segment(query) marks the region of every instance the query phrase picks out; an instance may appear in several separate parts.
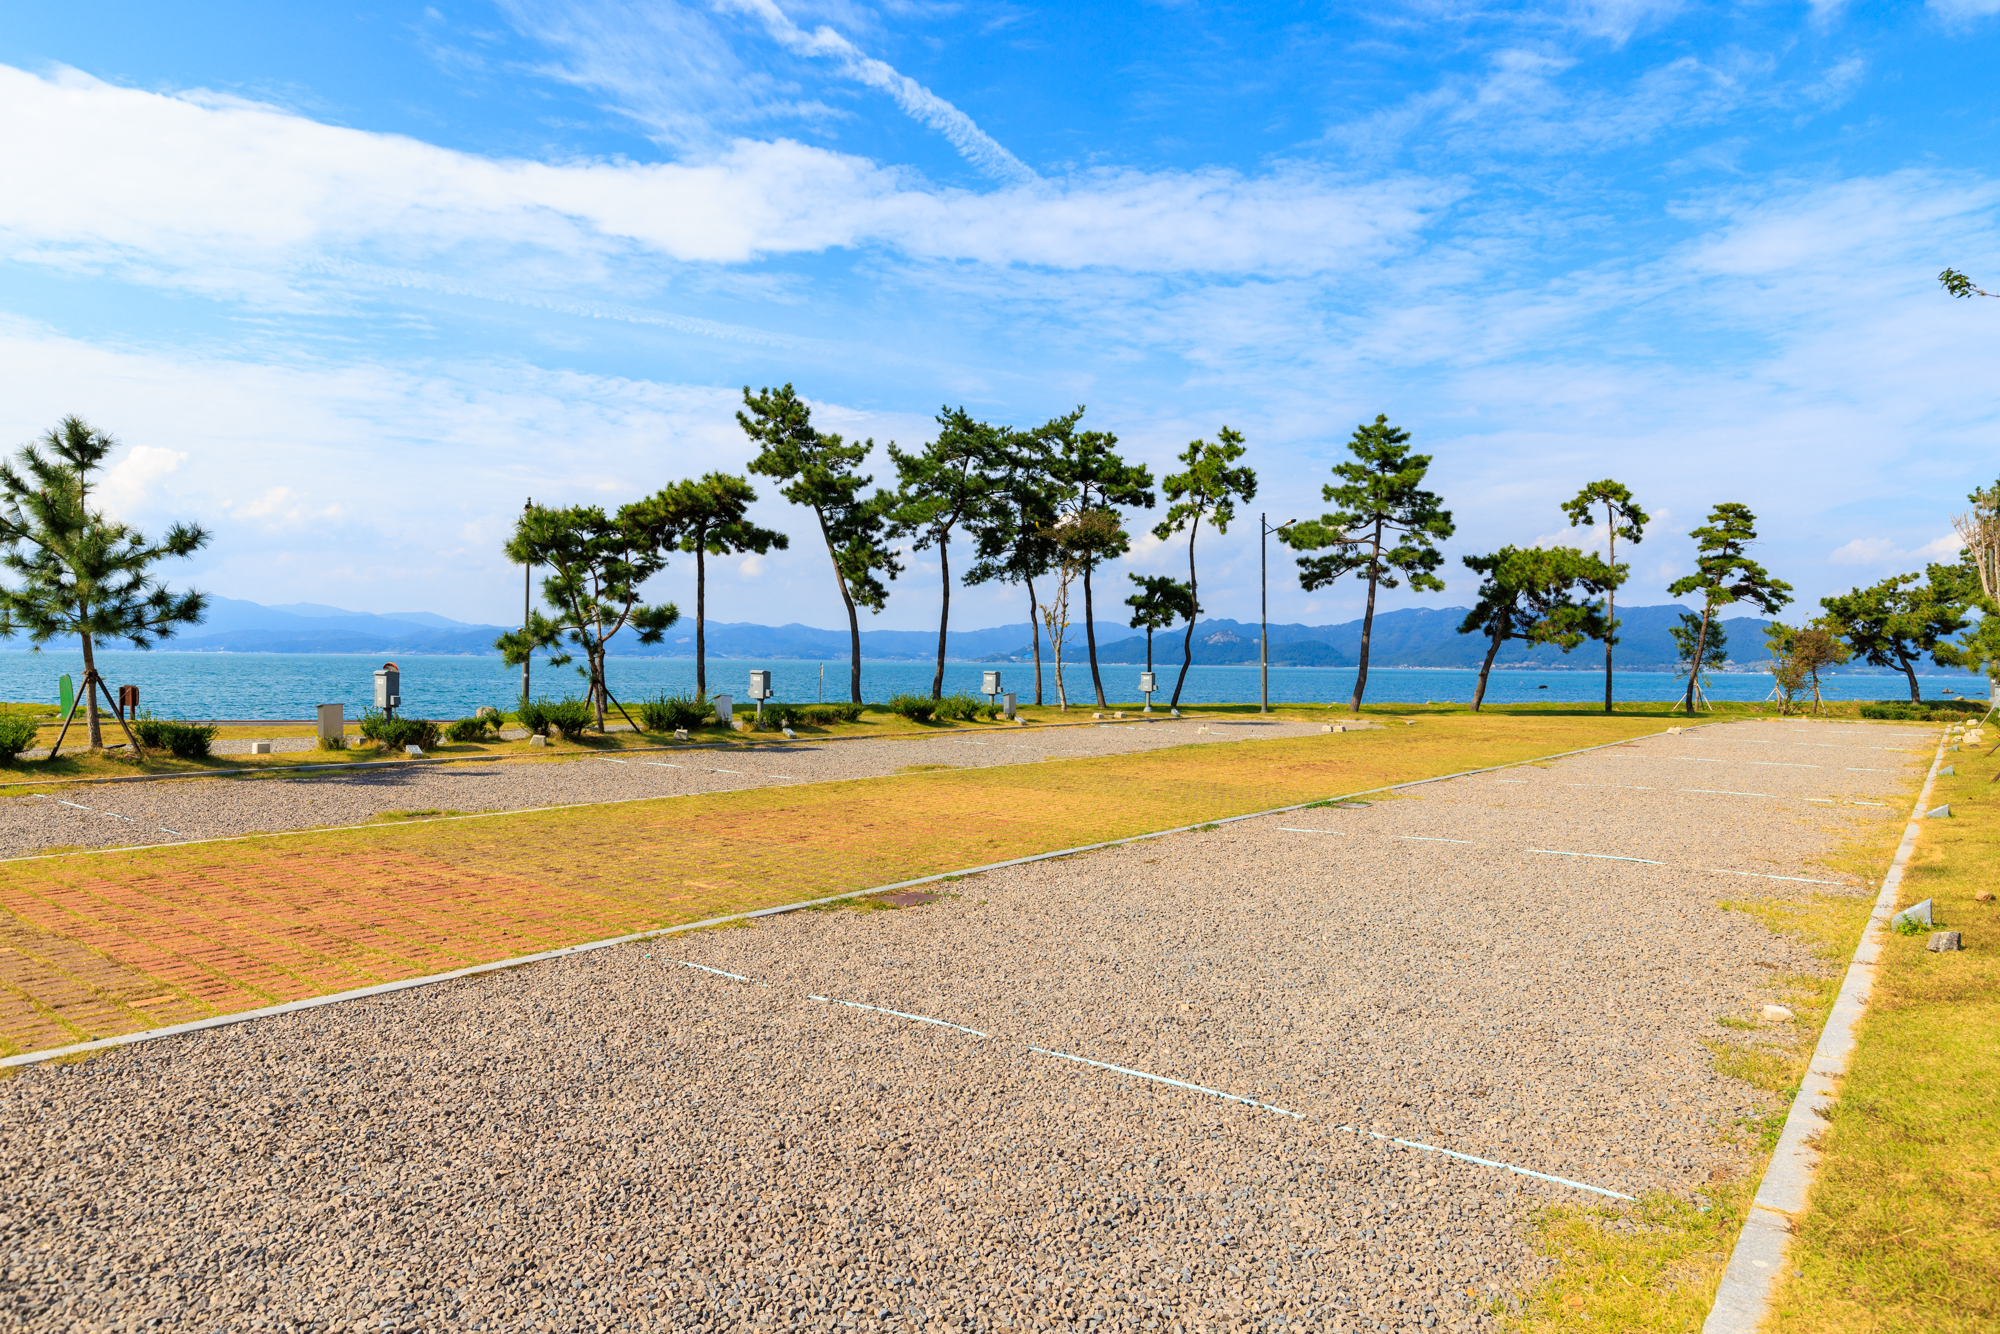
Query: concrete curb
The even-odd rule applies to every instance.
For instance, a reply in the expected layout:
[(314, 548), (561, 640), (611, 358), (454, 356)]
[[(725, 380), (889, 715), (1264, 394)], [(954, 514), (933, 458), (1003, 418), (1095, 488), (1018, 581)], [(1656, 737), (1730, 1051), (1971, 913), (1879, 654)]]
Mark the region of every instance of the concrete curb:
[[(1342, 800), (1509, 769), (1628, 744), (1664, 733), (1655, 733), (1546, 756), (1354, 792), (1318, 800), (965, 868), (834, 895), (568, 946), (421, 977), (399, 980), (292, 1002), (0, 1058), (0, 1069), (13, 1068), (218, 1028), (461, 979), (596, 950), (863, 898), (1012, 867), (1100, 850), (1226, 824), (1278, 815)], [(1700, 726), (1725, 725), (1724, 719)]]
[(1905, 868), (1916, 844), (1923, 813), (1946, 751), (1942, 739), (1831, 1011), (1744, 1224), (1703, 1329), (1703, 1334), (1754, 1334), (1768, 1316), (1777, 1281), (1782, 1274), (1793, 1226), (1806, 1209), (1820, 1157), (1811, 1142), (1826, 1125), (1828, 1112), (1838, 1096), (1837, 1080), (1845, 1074), (1857, 1041), (1857, 1029), (1871, 991), (1890, 916), (1893, 912)]

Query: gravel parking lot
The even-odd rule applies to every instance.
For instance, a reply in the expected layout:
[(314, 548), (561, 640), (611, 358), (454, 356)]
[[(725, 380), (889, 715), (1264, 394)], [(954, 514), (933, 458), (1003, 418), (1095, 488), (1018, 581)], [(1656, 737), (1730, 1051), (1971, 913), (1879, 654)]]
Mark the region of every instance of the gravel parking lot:
[(1532, 1207), (1608, 1198), (1395, 1142), (1405, 1139), (1620, 1193), (1691, 1193), (1741, 1167), (1717, 1132), (1772, 1099), (1715, 1073), (1702, 1041), (1727, 1035), (1717, 1015), (1755, 1015), (1774, 974), (1821, 966), (1717, 898), (1870, 892), (1814, 865), (1838, 840), (1905, 817), (1909, 787), (1935, 736), (1908, 730), (1740, 723), (1426, 787), (1365, 808), (1300, 811), (972, 877), (921, 908), (798, 913), (140, 1046), (0, 1085), (6, 1272), (0, 1320), (20, 1329), (1023, 1329), (1489, 1329), (1492, 1308), (1540, 1274), (1524, 1225)]
[(364, 771), (70, 786), (50, 796), (0, 797), (0, 857), (56, 848), (130, 845), (362, 823), (389, 812), (421, 810), (476, 812), (710, 792), (769, 785), (886, 776), (909, 766), (974, 767), (1135, 752), (1169, 746), (1302, 735), (1319, 731), (1314, 724), (1271, 721), (1187, 722), (993, 730), (973, 737), (949, 732), (925, 739), (822, 743), (807, 740), (741, 749), (706, 748), (555, 760), (539, 759), (399, 765)]

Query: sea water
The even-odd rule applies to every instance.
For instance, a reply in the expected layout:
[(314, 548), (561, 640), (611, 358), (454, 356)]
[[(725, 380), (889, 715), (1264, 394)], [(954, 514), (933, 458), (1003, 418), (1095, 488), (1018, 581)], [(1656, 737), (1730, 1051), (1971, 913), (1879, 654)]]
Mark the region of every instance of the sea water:
[[(382, 660), (358, 655), (142, 652), (98, 651), (95, 661), (109, 686), (137, 685), (143, 707), (160, 716), (193, 719), (310, 719), (319, 704), (342, 703), (352, 719), (373, 701), (373, 673)], [(483, 704), (510, 709), (520, 695), (521, 672), (495, 656), (398, 654), (404, 714), (439, 719), (464, 717)], [(849, 661), (709, 659), (707, 690), (730, 693), (744, 706), (749, 669), (770, 670), (775, 699), (792, 702), (849, 699)], [(1490, 703), (1602, 701), (1602, 673), (1568, 670), (1494, 670), (1485, 697)], [(1366, 700), (1378, 703), (1470, 702), (1478, 673), (1458, 669), (1371, 668)], [(64, 673), (81, 681), (81, 656), (73, 651), (0, 651), (0, 700), (55, 703)], [(608, 687), (628, 707), (647, 696), (693, 692), (693, 659), (615, 656), (608, 661)], [(1272, 667), (1269, 676), (1272, 703), (1345, 703), (1353, 692), (1354, 668)], [(1259, 668), (1248, 666), (1191, 666), (1179, 698), (1186, 704), (1255, 702), (1259, 697)], [(929, 695), (936, 663), (863, 660), (862, 697), (877, 704), (898, 693)], [(1831, 699), (1906, 698), (1908, 685), (1902, 675), (1844, 674), (1822, 677), (1822, 694)], [(1620, 700), (1670, 700), (1682, 695), (1685, 681), (1665, 672), (1619, 672), (1613, 682)], [(1768, 674), (1730, 672), (1709, 677), (1708, 692), (1718, 700), (1757, 701), (1772, 694)], [(553, 668), (537, 659), (531, 679), (535, 696), (581, 695), (583, 680), (573, 667)], [(1919, 676), (1925, 698), (1986, 695), (1985, 680), (1965, 674)], [(1137, 666), (1100, 666), (1108, 701), (1127, 704), (1139, 702)], [(991, 664), (947, 662), (943, 690), (978, 695)], [(1001, 664), (1002, 688), (1030, 704), (1036, 696), (1033, 664)], [(1072, 706), (1095, 704), (1088, 663), (1064, 663), (1063, 677)], [(1156, 709), (1170, 701), (1180, 665), (1157, 660)], [(1058, 699), (1054, 665), (1043, 664), (1043, 699), (1052, 706)]]

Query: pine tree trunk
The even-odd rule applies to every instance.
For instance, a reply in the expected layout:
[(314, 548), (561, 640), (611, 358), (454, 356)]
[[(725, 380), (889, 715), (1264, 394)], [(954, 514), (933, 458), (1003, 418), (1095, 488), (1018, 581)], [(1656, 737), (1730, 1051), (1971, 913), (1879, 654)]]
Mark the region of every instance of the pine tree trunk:
[(1097, 701), (1097, 706), (1101, 710), (1107, 707), (1104, 689), (1102, 685), (1097, 656), (1097, 647), (1095, 642), (1091, 576), (1091, 562), (1086, 562), (1083, 573), (1086, 616), (1086, 638), (1090, 670)]
[(698, 532), (696, 549), (697, 563), (697, 585), (696, 646), (697, 700), (706, 700), (705, 673), (705, 534)]
[[(1607, 617), (1605, 647), (1605, 713), (1613, 713), (1613, 640), (1615, 633), (1615, 589), (1607, 586)], [(1607, 511), (1608, 564), (1613, 565), (1613, 576), (1615, 579), (1615, 534), (1612, 530), (1612, 517), (1608, 506)]]
[(1705, 654), (1706, 633), (1709, 626), (1711, 608), (1705, 603), (1701, 627), (1691, 668), (1685, 700), (1685, 707), (1691, 720), (1695, 704), (1695, 693)]
[(94, 660), (94, 646), (90, 635), (83, 633), (80, 637), (84, 667), (84, 677), (80, 687), (86, 696), (87, 738), (89, 747), (93, 750), (102, 750), (102, 731), (96, 689), (93, 680), (95, 675)]
[(1365, 693), (1372, 633), (1372, 622), (1375, 611), (1377, 591), (1380, 574), (1380, 553), (1382, 529), (1378, 521), (1372, 551), (1368, 587), (1358, 661), (1357, 678), (1350, 704), (1350, 711), (1358, 716)]
[(936, 668), (933, 685), (933, 700), (942, 699), (942, 682), (946, 655), (951, 581), (949, 576), (948, 553), (948, 533), (940, 537), (939, 548), (942, 583), (942, 603)]
[(1509, 625), (1507, 617), (1503, 613), (1498, 620), (1480, 671), (1471, 712), (1479, 713), (1486, 691), (1490, 672), (1498, 651), (1502, 643), (1508, 636)]
[(1184, 659), (1170, 704), (1170, 709), (1177, 709), (1187, 673), (1191, 665), (1192, 645), (1192, 636), (1199, 610), (1198, 592), (1194, 557), (1195, 539), (1200, 519), (1198, 513), (1190, 528), (1189, 555), (1190, 583), (1190, 614), (1184, 640)]
[(851, 702), (858, 705), (862, 703), (861, 678), (861, 650), (858, 625), (858, 616), (845, 573), (840, 568), (838, 555), (828, 531), (824, 514), (816, 510), (824, 541), (834, 566), (837, 583), (850, 624), (851, 648)]
[[(1920, 688), (1913, 666), (1913, 659), (1899, 654), (1899, 661), (1908, 682), (1912, 704), (1921, 704)], [(96, 746), (96, 729), (95, 712), (92, 716), (92, 744)]]
[(1044, 702), (1044, 690), (1042, 661), (1040, 655), (1040, 625), (1038, 607), (1031, 577), (1024, 580), (1030, 596), (1031, 610), (1030, 619), (1035, 671), (1035, 705), (1040, 708)]

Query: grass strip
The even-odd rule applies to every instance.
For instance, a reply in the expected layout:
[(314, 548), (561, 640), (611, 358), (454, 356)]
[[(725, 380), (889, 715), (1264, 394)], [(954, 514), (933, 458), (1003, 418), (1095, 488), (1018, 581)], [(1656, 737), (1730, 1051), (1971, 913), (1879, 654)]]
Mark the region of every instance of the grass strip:
[(1960, 931), (1965, 949), (1951, 954), (1927, 951), (1928, 933), (1888, 936), (1841, 1095), (1822, 1140), (1818, 1178), (1793, 1243), (1792, 1268), (1777, 1296), (1769, 1329), (1787, 1334), (1823, 1331), (1985, 1331), (2000, 1328), (2000, 1048), (2000, 902), (1974, 897), (2000, 887), (2000, 782), (2000, 760), (1980, 749), (1946, 753), (1957, 773), (1938, 778), (1931, 805), (1950, 803), (1951, 819), (1925, 820), (1903, 882), (1901, 907), (1932, 898), (1940, 927)]
[(367, 827), (296, 836), (20, 862), (0, 868), (0, 930), (19, 966), (0, 976), (0, 1046), (8, 1055), (438, 972), (538, 951), (1476, 768), (1657, 732), (1656, 720), (1600, 716), (1584, 718), (1448, 717), (1381, 731), (1171, 748), (1139, 754), (667, 798), (652, 802)]

